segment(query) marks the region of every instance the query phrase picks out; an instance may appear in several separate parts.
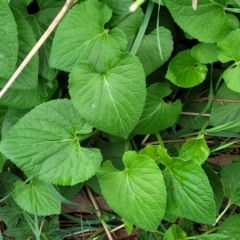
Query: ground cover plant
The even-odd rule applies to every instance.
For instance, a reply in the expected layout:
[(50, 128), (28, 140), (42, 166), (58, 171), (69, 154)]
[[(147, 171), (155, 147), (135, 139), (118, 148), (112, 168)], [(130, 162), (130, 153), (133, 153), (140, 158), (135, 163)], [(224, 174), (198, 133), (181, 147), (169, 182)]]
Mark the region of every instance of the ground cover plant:
[[(116, 239), (114, 231), (123, 226), (129, 235), (135, 230), (137, 239), (162, 239), (166, 240), (189, 239), (240, 239), (240, 217), (238, 207), (240, 203), (240, 163), (238, 157), (240, 122), (240, 50), (240, 33), (239, 24), (240, 2), (236, 0), (154, 0), (150, 1), (106, 0), (65, 1), (61, 0), (0, 0), (0, 119), (1, 127), (0, 160), (1, 228), (0, 239), (105, 239)], [(74, 205), (92, 213), (91, 219), (61, 212), (62, 204)], [(212, 164), (210, 158), (229, 153), (231, 164)], [(80, 191), (92, 204), (75, 203), (70, 200)], [(104, 199), (111, 211), (101, 210), (95, 200), (97, 195)], [(63, 218), (76, 223), (70, 227), (63, 228), (60, 223)]]

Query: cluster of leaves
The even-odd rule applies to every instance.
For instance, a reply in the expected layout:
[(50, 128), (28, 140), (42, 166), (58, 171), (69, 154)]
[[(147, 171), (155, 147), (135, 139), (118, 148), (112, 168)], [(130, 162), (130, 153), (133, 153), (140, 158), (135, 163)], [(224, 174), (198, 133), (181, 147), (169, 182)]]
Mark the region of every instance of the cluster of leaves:
[[(0, 100), (1, 121), (0, 170), (1, 202), (5, 203), (0, 209), (0, 215), (8, 227), (7, 235), (25, 239), (32, 233), (15, 230), (30, 224), (37, 239), (39, 234), (37, 227), (45, 216), (60, 214), (62, 198), (56, 188), (67, 185), (79, 190), (82, 185), (87, 184), (104, 197), (108, 204), (125, 223), (128, 230), (134, 225), (146, 231), (141, 233), (138, 239), (150, 239), (151, 232), (166, 240), (194, 238), (197, 234), (192, 227), (186, 227), (187, 218), (193, 222), (215, 226), (232, 203), (240, 206), (239, 180), (240, 163), (235, 163), (223, 168), (219, 175), (205, 163), (210, 153), (203, 135), (230, 137), (239, 137), (240, 123), (239, 51), (240, 41), (239, 19), (240, 3), (236, 0), (201, 0), (195, 12), (188, 0), (149, 1), (134, 13), (129, 12), (130, 0), (119, 1), (107, 0), (87, 0), (76, 3), (68, 12), (59, 25)], [(24, 0), (0, 0), (0, 88), (4, 87), (9, 78), (41, 36), (64, 4), (63, 0), (38, 0), (33, 2)], [(210, 228), (209, 234), (200, 235), (197, 239), (235, 239), (239, 236), (240, 215), (231, 215), (220, 227)], [(40, 233), (47, 239), (61, 239), (63, 233), (58, 231), (55, 218), (50, 218), (46, 228)], [(182, 134), (195, 136), (171, 152), (171, 147), (163, 146), (162, 139), (179, 139)], [(159, 140), (160, 146), (148, 145), (144, 148), (135, 143), (146, 133)], [(161, 220), (171, 223), (164, 233), (160, 232)], [(227, 208), (219, 214), (224, 195), (228, 198)], [(16, 222), (9, 222), (8, 211), (14, 211)], [(182, 112), (200, 113), (198, 117), (180, 114)], [(101, 134), (95, 142), (90, 137)], [(197, 100), (201, 95), (207, 102)], [(221, 146), (213, 150), (225, 148)], [(31, 10), (32, 5), (37, 9)]]

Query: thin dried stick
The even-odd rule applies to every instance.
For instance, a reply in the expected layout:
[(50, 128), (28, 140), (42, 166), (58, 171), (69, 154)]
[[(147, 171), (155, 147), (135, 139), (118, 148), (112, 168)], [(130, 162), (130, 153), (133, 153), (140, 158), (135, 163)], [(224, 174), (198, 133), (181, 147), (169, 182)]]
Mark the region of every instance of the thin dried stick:
[(110, 233), (112, 233), (125, 227), (125, 225), (123, 224), (111, 230)]
[(147, 140), (150, 136), (150, 134), (146, 134), (148, 135), (145, 135), (144, 139), (142, 140), (141, 145), (144, 145)]
[(78, 1), (79, 0), (73, 0), (75, 1), (70, 0), (66, 0), (66, 1), (63, 7), (56, 17), (45, 32), (39, 40), (26, 57), (17, 69), (4, 87), (0, 92), (0, 98), (3, 96), (8, 89), (14, 82), (19, 75), (29, 62), (35, 54), (43, 44), (56, 27), (63, 17), (70, 7)]
[[(181, 112), (181, 115), (186, 115), (193, 116), (197, 116), (200, 114), (196, 112)], [(210, 114), (201, 114), (201, 116), (210, 117)]]
[[(101, 213), (96, 201), (95, 200), (89, 187), (87, 186), (86, 185), (87, 192), (93, 205), (96, 210), (96, 213), (99, 218), (101, 215)], [(101, 220), (101, 222), (106, 233), (109, 239), (109, 240), (113, 240), (113, 239), (107, 226), (107, 225), (104, 220)]]

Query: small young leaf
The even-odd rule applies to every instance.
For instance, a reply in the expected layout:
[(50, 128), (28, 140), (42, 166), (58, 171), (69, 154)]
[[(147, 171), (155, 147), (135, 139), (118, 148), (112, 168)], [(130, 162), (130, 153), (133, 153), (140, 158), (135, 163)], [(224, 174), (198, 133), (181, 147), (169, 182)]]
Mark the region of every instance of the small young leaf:
[(105, 54), (114, 50), (124, 51), (127, 43), (126, 37), (120, 29), (115, 28), (110, 31), (103, 26), (110, 20), (112, 13), (108, 6), (95, 0), (88, 0), (75, 5), (66, 15), (57, 29), (53, 42), (50, 57), (50, 63), (52, 67), (66, 71), (70, 71), (77, 60), (87, 60), (96, 67), (104, 64), (105, 58)]
[(240, 65), (236, 65), (238, 66), (225, 70), (223, 74), (223, 78), (225, 82), (228, 87), (229, 88), (234, 91), (239, 93), (240, 91), (239, 81), (240, 75)]
[(109, 205), (115, 212), (128, 221), (141, 228), (147, 230), (152, 231), (156, 230), (165, 212), (166, 196), (166, 192), (164, 183), (161, 172), (153, 159), (143, 155), (138, 155), (136, 152), (130, 151), (124, 154), (123, 161), (125, 168), (123, 171), (119, 171), (113, 167), (110, 161), (104, 162), (97, 175), (98, 176), (103, 195)]
[[(150, 34), (144, 36), (141, 43), (136, 55), (138, 56), (140, 60), (143, 65), (146, 76), (148, 75), (164, 64), (169, 58), (171, 55), (173, 48), (173, 42), (171, 33), (168, 29), (161, 27), (157, 30), (157, 29), (153, 30)], [(159, 35), (160, 42), (159, 44), (161, 49), (162, 55), (162, 59), (159, 50), (158, 42), (158, 38), (157, 34)]]
[(84, 121), (72, 104), (70, 100), (55, 100), (40, 105), (35, 108), (18, 121), (8, 133), (0, 145), (0, 151), (5, 155), (21, 169), (30, 175), (34, 175), (41, 180), (61, 185), (75, 185), (76, 183), (85, 181), (95, 174), (101, 163), (102, 157), (99, 149), (80, 147), (78, 135), (83, 135), (91, 132), (92, 127)]
[(168, 69), (166, 76), (166, 78), (179, 87), (188, 88), (195, 86), (201, 83), (205, 80), (208, 68), (206, 66), (197, 62), (191, 55), (191, 50), (186, 50), (181, 52), (174, 57), (169, 64)]
[(180, 158), (175, 157), (167, 161), (164, 159), (162, 159), (162, 163), (167, 165), (163, 173), (163, 174), (167, 189), (167, 205), (166, 212), (176, 215), (184, 217), (188, 219), (202, 223), (209, 224), (214, 224), (215, 220), (215, 214), (216, 212), (214, 198), (212, 189), (210, 185), (207, 177), (201, 167), (194, 160), (185, 161)]
[(221, 174), (222, 179), (224, 187), (224, 192), (225, 196), (229, 198), (229, 202), (232, 204), (238, 204), (236, 205), (240, 206), (240, 173), (239, 175), (240, 169), (240, 163), (233, 163), (228, 165), (223, 168), (220, 174)]
[(126, 138), (134, 128), (141, 115), (144, 105), (146, 93), (145, 81), (145, 77), (142, 66), (137, 57), (136, 57), (128, 53), (117, 55), (119, 56), (114, 55), (105, 60), (106, 67), (100, 72), (96, 71), (95, 67), (88, 62), (84, 61), (76, 63), (70, 74), (70, 78), (69, 89), (73, 104), (85, 120), (101, 131)]
[(14, 185), (14, 191), (13, 195), (14, 199), (19, 206), (24, 210), (30, 213), (35, 214), (42, 216), (56, 214), (60, 214), (61, 210), (61, 202), (55, 198), (55, 197), (51, 192), (51, 191), (45, 183), (37, 179), (33, 179), (29, 184), (25, 184), (23, 185), (21, 181), (17, 181)]
[(0, 25), (0, 74), (0, 78), (10, 78), (15, 68), (15, 67), (17, 60), (18, 46), (17, 29), (16, 22), (15, 24), (14, 18), (10, 9), (9, 8), (7, 1), (3, 0), (5, 1), (0, 1), (0, 20), (1, 18)]
[(178, 100), (174, 103), (168, 103), (170, 104), (164, 102), (163, 98), (169, 95), (171, 91), (170, 87), (168, 83), (155, 83), (150, 86), (147, 90), (147, 95), (145, 104), (143, 112), (141, 117), (138, 123), (133, 132), (139, 134), (153, 134), (169, 127), (173, 125), (177, 120), (180, 114), (182, 107), (182, 103)]
[(205, 141), (204, 136), (199, 137), (201, 138), (191, 139), (187, 140), (182, 147), (179, 153), (179, 157), (185, 160), (189, 160), (191, 159), (196, 161), (200, 165), (205, 162), (210, 153), (210, 150), (207, 145)]
[(187, 238), (186, 234), (178, 225), (174, 224), (169, 228), (168, 229), (164, 235), (164, 240), (187, 240)]
[(191, 54), (193, 58), (194, 58), (200, 63), (204, 64), (213, 63), (217, 61), (218, 60), (217, 55), (217, 53), (216, 44), (206, 43), (198, 43), (198, 44), (194, 46), (191, 50)]
[(220, 234), (223, 234), (231, 238), (235, 239), (239, 239), (240, 233), (240, 215), (238, 214), (234, 214), (236, 215), (229, 216), (220, 226), (218, 230), (219, 235)]
[(140, 150), (139, 153), (140, 155), (144, 155), (149, 157), (154, 160), (155, 160), (155, 161), (158, 165), (160, 162), (159, 153), (158, 155), (159, 149), (161, 147), (154, 145), (147, 144), (145, 148)]
[(227, 4), (227, 0), (212, 2), (207, 1), (209, 0), (198, 1), (197, 5), (197, 9), (195, 12), (191, 5), (191, 1), (187, 0), (166, 0), (165, 3), (171, 14), (178, 25), (186, 32), (192, 36), (200, 41), (210, 43), (216, 42), (221, 39), (224, 35), (230, 31), (239, 27), (239, 23), (236, 16), (230, 14), (225, 12), (224, 8)]

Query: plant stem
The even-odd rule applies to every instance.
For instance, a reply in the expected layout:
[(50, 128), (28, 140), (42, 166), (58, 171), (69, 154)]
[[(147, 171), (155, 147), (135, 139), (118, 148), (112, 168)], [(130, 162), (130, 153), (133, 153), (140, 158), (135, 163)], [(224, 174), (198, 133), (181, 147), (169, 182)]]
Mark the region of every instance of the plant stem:
[(125, 145), (124, 152), (127, 152), (129, 149), (129, 141), (128, 138), (125, 142)]
[(158, 0), (158, 8), (157, 23), (157, 40), (159, 52), (161, 59), (162, 60), (163, 60), (163, 56), (160, 42), (159, 29), (159, 20), (160, 12), (161, 0)]
[(162, 223), (162, 221), (159, 226), (160, 226), (164, 233), (168, 230), (166, 228)]
[(77, 136), (79, 141), (81, 142), (86, 139), (87, 139), (96, 134), (100, 131), (96, 129), (95, 130), (88, 134), (82, 135), (79, 134), (79, 136), (77, 132), (76, 135)]
[(233, 66), (237, 65), (237, 63), (234, 63), (232, 64), (226, 69), (225, 70), (220, 76), (217, 81), (215, 88), (216, 92), (218, 90), (220, 83), (223, 78), (223, 75), (225, 71), (229, 69), (235, 67)]
[(210, 122), (209, 118), (204, 124), (198, 134), (198, 138), (199, 137), (204, 134), (204, 132), (207, 126), (208, 126)]
[(162, 139), (158, 131), (156, 134), (155, 134), (161, 147), (164, 148), (164, 144)]
[(146, 12), (144, 16), (144, 18), (141, 26), (139, 30), (135, 40), (131, 49), (130, 52), (131, 53), (135, 55), (136, 54), (141, 43), (147, 27), (149, 22), (154, 5), (155, 4), (151, 1), (149, 1)]
[(196, 239), (200, 238), (200, 237), (208, 234), (216, 231), (219, 227), (218, 225), (217, 227), (215, 227), (207, 231), (202, 234), (195, 236), (187, 237), (187, 239)]
[(8, 89), (14, 82), (19, 75), (29, 62), (46, 40), (56, 27), (68, 10), (71, 6), (77, 2), (78, 1), (67, 0), (66, 1), (63, 7), (45, 32), (23, 61), (14, 73), (7, 83), (0, 92), (0, 98), (3, 96)]
[(222, 212), (218, 217), (215, 222), (215, 226), (218, 222), (226, 212), (231, 205), (232, 204), (228, 202), (227, 206), (225, 208)]

